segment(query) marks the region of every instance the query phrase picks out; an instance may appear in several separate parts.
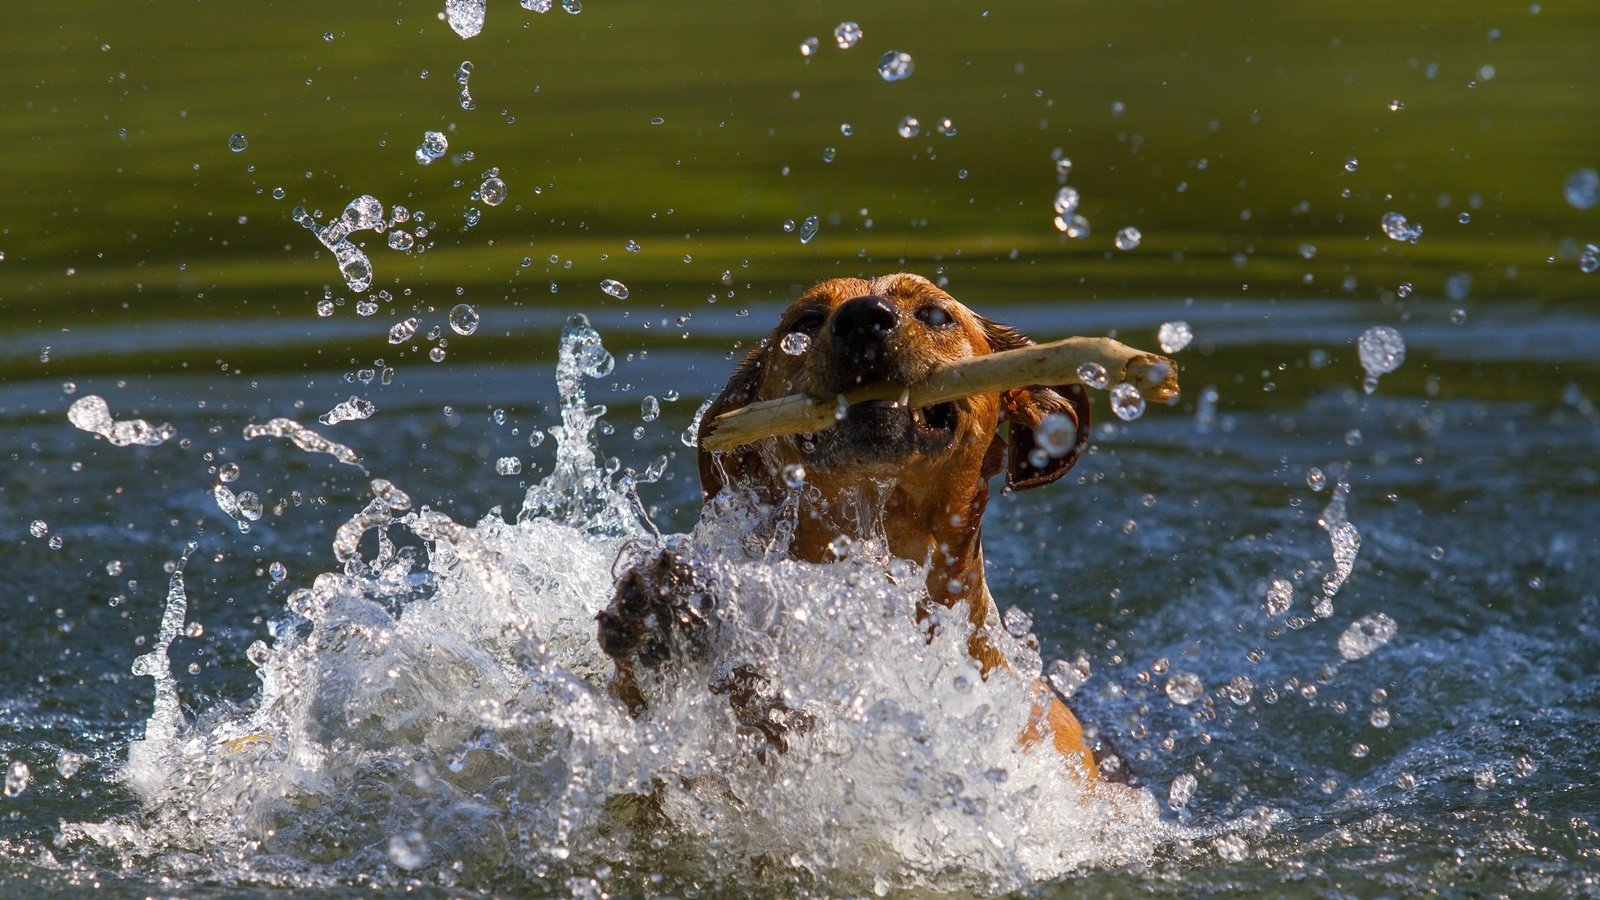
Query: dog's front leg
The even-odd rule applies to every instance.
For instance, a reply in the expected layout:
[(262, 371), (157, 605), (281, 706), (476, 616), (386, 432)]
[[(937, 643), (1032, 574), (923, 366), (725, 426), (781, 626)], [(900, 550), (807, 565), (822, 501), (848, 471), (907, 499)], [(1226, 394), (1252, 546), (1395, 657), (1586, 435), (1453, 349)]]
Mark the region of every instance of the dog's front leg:
[(708, 646), (709, 618), (715, 605), (692, 566), (682, 555), (665, 549), (660, 554), (630, 568), (620, 579), (611, 603), (597, 615), (599, 645), (617, 666), (610, 691), (626, 704), (631, 714), (637, 717), (647, 705), (640, 680), (672, 662), (681, 667), (691, 659), (703, 656)]
[[(641, 715), (648, 706), (647, 686), (677, 674), (692, 671), (711, 654), (718, 602), (706, 581), (682, 555), (666, 550), (630, 568), (620, 579), (611, 603), (597, 615), (599, 644), (616, 665), (610, 692), (625, 704), (633, 717)], [(782, 753), (788, 749), (787, 732), (809, 728), (813, 718), (803, 710), (791, 709), (767, 677), (750, 665), (723, 661), (711, 667), (706, 687), (711, 693), (727, 697), (738, 731), (758, 738), (757, 755), (764, 759), (769, 749)]]

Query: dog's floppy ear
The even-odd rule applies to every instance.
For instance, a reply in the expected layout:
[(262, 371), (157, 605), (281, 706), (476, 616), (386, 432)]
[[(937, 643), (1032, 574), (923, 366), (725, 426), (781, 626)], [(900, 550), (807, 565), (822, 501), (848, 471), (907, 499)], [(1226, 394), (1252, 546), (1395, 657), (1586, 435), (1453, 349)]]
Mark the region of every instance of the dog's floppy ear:
[(768, 341), (752, 349), (740, 363), (727, 384), (701, 418), (697, 433), (697, 459), (703, 494), (706, 499), (714, 497), (725, 485), (727, 477), (735, 476), (744, 471), (753, 471), (760, 459), (749, 444), (719, 453), (713, 453), (704, 449), (703, 442), (716, 418), (724, 413), (741, 408), (756, 399), (764, 375)]
[[(1003, 417), (1009, 425), (1003, 456), (1007, 488), (1021, 490), (1049, 484), (1066, 474), (1081, 457), (1088, 445), (1091, 423), (1089, 398), (1082, 384), (1059, 386), (1031, 386), (1002, 392), (1000, 399)], [(1035, 466), (1030, 458), (1036, 446), (1036, 432), (1050, 414), (1063, 414), (1074, 426), (1073, 442), (1063, 455), (1047, 457), (1042, 466)], [(1019, 331), (980, 316), (980, 320), (992, 352), (1014, 349), (1032, 345), (1033, 341)], [(992, 454), (997, 464), (1000, 454)]]

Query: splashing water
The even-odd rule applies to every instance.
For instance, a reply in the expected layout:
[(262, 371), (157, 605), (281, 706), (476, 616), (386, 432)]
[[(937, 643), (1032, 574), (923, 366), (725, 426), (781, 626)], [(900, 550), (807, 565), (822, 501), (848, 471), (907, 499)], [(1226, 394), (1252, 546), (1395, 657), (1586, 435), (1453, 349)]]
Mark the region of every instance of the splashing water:
[(1362, 333), (1358, 340), (1358, 351), (1361, 364), (1366, 374), (1363, 380), (1363, 387), (1366, 394), (1375, 394), (1380, 376), (1395, 371), (1405, 360), (1406, 348), (1403, 336), (1394, 328), (1387, 326), (1373, 326)]
[(332, 425), (347, 421), (362, 420), (368, 418), (376, 412), (376, 406), (371, 401), (353, 395), (348, 399), (337, 404), (326, 413), (318, 417), (318, 421), (326, 425)]
[(445, 18), (451, 29), (464, 39), (469, 39), (480, 33), (484, 25), (486, 10), (486, 0), (446, 0), (445, 11)]
[(116, 447), (133, 445), (154, 446), (162, 444), (176, 436), (176, 429), (170, 424), (155, 426), (142, 419), (117, 421), (112, 416), (108, 403), (99, 395), (86, 395), (73, 403), (68, 410), (68, 420), (78, 429), (100, 435)]
[(1384, 214), (1381, 220), (1381, 228), (1385, 235), (1396, 242), (1418, 243), (1423, 233), (1423, 226), (1419, 223), (1414, 224), (1409, 222), (1408, 218), (1400, 213), (1391, 211)]
[(887, 82), (893, 82), (903, 80), (910, 77), (914, 72), (914, 61), (910, 54), (900, 51), (892, 50), (883, 54), (878, 63), (878, 71), (882, 79)]
[(245, 439), (250, 440), (261, 437), (287, 437), (299, 448), (308, 452), (329, 454), (342, 463), (360, 468), (360, 457), (348, 446), (331, 441), (291, 419), (283, 418), (274, 418), (263, 424), (247, 425), (242, 432)]
[[(1324, 601), (1330, 601), (1343, 585), (1353, 570), (1354, 562), (1361, 547), (1361, 533), (1346, 517), (1346, 499), (1351, 490), (1345, 474), (1341, 474), (1332, 489), (1329, 503), (1317, 520), (1317, 524), (1328, 533), (1332, 546), (1334, 569), (1325, 575), (1323, 581)], [(1318, 611), (1320, 616), (1332, 610)]]
[[(197, 865), (228, 876), (321, 885), (348, 881), (565, 893), (595, 877), (614, 893), (682, 891), (709, 878), (787, 894), (826, 882), (830, 892), (945, 889), (1003, 892), (1086, 866), (1144, 861), (1158, 843), (1180, 836), (1147, 794), (1110, 784), (1088, 794), (1056, 754), (1019, 747), (1041, 662), (1023, 618), (989, 636), (1012, 664), (982, 679), (966, 649), (961, 612), (935, 612), (935, 639), (914, 614), (925, 575), (866, 539), (835, 564), (817, 565), (788, 560), (781, 541), (752, 540), (760, 523), (793, 515), (721, 497), (691, 534), (660, 538), (643, 517), (629, 477), (598, 466), (594, 432), (604, 408), (586, 401), (582, 382), (609, 374), (615, 362), (583, 316), (573, 316), (560, 337), (558, 455), (548, 478), (530, 489), (515, 523), (494, 514), (467, 526), (422, 506), (383, 478), (371, 481), (372, 501), (334, 537), (343, 572), (322, 574), (293, 594), (268, 643), (256, 642), (247, 653), (262, 683), (254, 700), (185, 717), (167, 655), (188, 608), (181, 565), (172, 578), (158, 640), (135, 668), (155, 680), (156, 706), (122, 773), (143, 809), (127, 820), (62, 826), (61, 841), (93, 841), (131, 858), (168, 859), (194, 879)], [(611, 667), (596, 641), (594, 614), (611, 599), (614, 563), (648, 558), (666, 545), (689, 557), (719, 600), (713, 661), (693, 664), (636, 720), (603, 689)], [(818, 726), (792, 734), (790, 751), (759, 758), (723, 698), (704, 688), (712, 668), (736, 663), (765, 672), (790, 706), (816, 715)], [(426, 553), (399, 552), (401, 539), (425, 546)]]

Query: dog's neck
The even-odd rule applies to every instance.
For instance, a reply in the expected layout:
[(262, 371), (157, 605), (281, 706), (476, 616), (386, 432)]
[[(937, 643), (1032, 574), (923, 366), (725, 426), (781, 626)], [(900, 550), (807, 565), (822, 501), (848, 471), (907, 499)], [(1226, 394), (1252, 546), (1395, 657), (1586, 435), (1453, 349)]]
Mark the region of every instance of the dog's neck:
[(864, 482), (805, 497), (800, 505), (790, 550), (792, 556), (815, 563), (837, 559), (836, 539), (841, 535), (855, 542), (882, 542), (892, 556), (928, 565), (927, 587), (931, 600), (946, 606), (967, 602), (975, 626), (982, 626), (990, 604), (984, 574), (980, 542), (980, 522), (989, 497), (987, 483), (979, 481), (973, 493), (964, 497), (945, 495), (930, 485), (903, 479)]

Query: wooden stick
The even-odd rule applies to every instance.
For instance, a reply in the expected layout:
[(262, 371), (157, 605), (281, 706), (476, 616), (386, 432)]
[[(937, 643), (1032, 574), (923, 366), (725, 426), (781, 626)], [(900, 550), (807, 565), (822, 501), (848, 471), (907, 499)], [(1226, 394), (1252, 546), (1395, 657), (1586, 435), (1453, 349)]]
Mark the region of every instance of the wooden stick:
[[(1104, 366), (1110, 384), (1129, 382), (1151, 401), (1166, 402), (1178, 395), (1177, 364), (1170, 359), (1133, 348), (1108, 338), (1076, 337), (965, 359), (943, 366), (918, 385), (908, 387), (881, 383), (845, 393), (844, 403), (897, 399), (906, 392), (910, 408), (921, 408), (975, 394), (1007, 390), (1032, 385), (1064, 385), (1082, 382), (1078, 369), (1087, 362)], [(722, 451), (767, 437), (822, 431), (836, 424), (839, 400), (818, 401), (801, 394), (756, 402), (718, 416), (700, 443), (705, 450)]]

